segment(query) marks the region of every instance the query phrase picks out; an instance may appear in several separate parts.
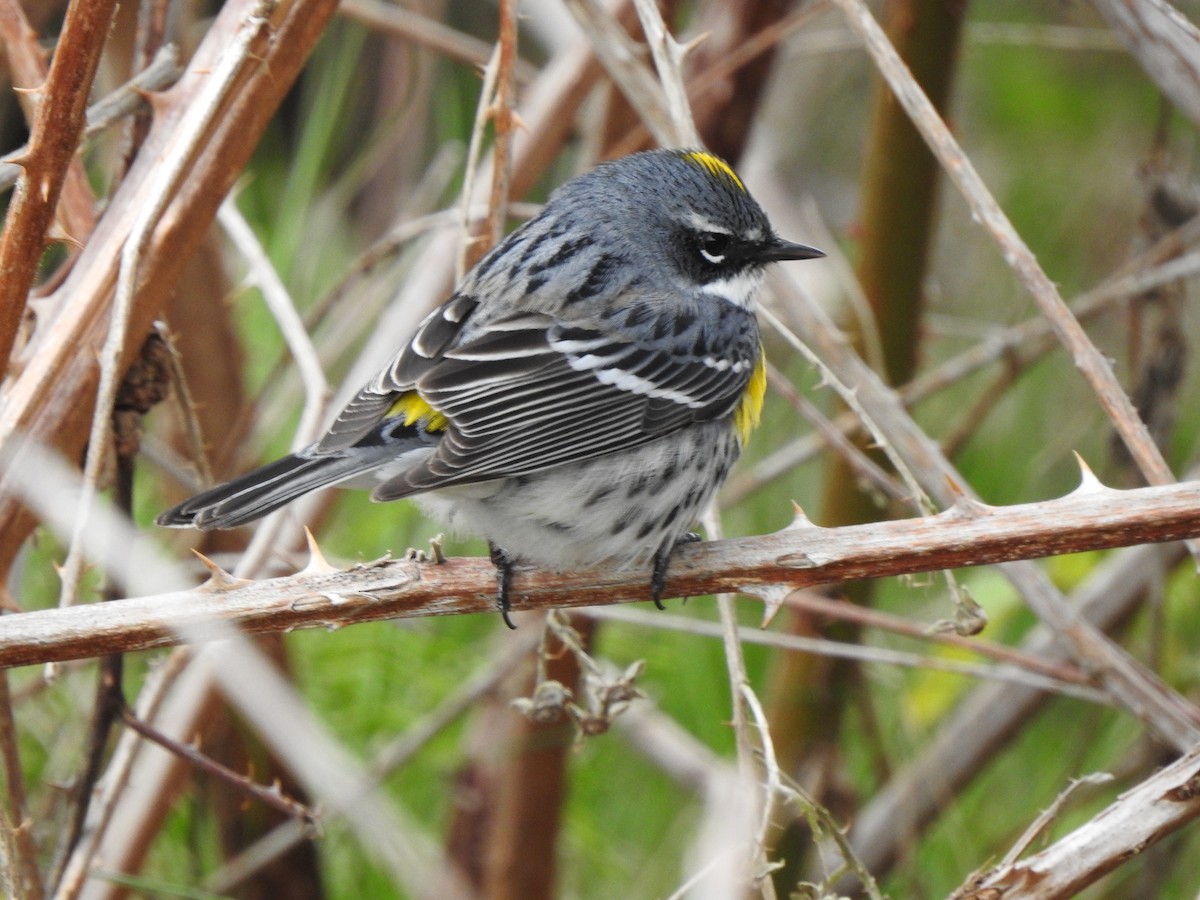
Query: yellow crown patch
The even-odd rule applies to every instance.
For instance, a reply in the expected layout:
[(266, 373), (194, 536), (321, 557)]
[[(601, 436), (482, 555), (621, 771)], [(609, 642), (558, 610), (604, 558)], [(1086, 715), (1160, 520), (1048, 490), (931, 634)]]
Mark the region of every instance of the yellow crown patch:
[(725, 161), (709, 152), (700, 150), (685, 151), (680, 154), (681, 158), (702, 167), (715, 177), (729, 182), (745, 193), (745, 188), (739, 177)]

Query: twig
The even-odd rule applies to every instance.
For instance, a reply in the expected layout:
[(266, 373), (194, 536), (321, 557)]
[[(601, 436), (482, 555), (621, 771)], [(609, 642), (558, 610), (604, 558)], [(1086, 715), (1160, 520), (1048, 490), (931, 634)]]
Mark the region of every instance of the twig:
[[(1111, 701), (1103, 692), (1087, 686), (1081, 678), (1064, 678), (1036, 673), (1036, 665), (1029, 665), (1030, 671), (1023, 671), (1019, 662), (1003, 666), (985, 666), (884, 648), (814, 638), (738, 626), (736, 635), (742, 643), (773, 647), (778, 649), (853, 660), (866, 663), (928, 669), (982, 679), (1021, 685), (1102, 705), (1110, 705)], [(660, 629), (719, 639), (724, 633), (719, 623), (630, 608), (614, 607), (595, 607), (584, 611), (586, 615), (603, 620), (633, 624), (641, 628)], [(1030, 657), (1010, 651), (1025, 661)]]
[(165, 322), (159, 321), (154, 328), (166, 347), (170, 367), (171, 393), (181, 418), (190, 460), (199, 478), (196, 490), (213, 485), (213, 480), (208, 455), (195, 405), (179, 354), (175, 347), (169, 327)]
[[(100, 357), (100, 379), (92, 421), (78, 517), (71, 532), (67, 556), (59, 571), (61, 582), (60, 607), (74, 604), (83, 566), (82, 541), (108, 449), (112, 405), (120, 382), (121, 364), (129, 316), (138, 284), (141, 261), (155, 229), (191, 163), (191, 156), (180, 154), (167, 161), (154, 175), (151, 204), (140, 212), (123, 247), (110, 327)], [(237, 76), (248, 61), (250, 46), (265, 25), (276, 0), (258, 0), (232, 43), (196, 98), (193, 108), (199, 111), (179, 124), (185, 146), (197, 146), (217, 115)]]
[(814, 591), (796, 591), (785, 600), (785, 605), (839, 621), (848, 621), (867, 628), (874, 628), (913, 638), (966, 650), (1043, 676), (1054, 681), (1072, 685), (1087, 685), (1091, 680), (1078, 668), (1063, 662), (1048, 661), (1039, 656), (1026, 653), (1008, 646), (977, 638), (930, 630), (929, 626), (857, 603), (827, 598)]
[[(749, 685), (744, 682), (741, 686), (742, 700), (750, 714), (750, 718), (757, 736), (760, 753), (760, 765), (766, 780), (760, 787), (764, 795), (760, 811), (759, 830), (755, 837), (755, 848), (764, 860), (770, 846), (769, 834), (775, 820), (775, 808), (784, 799), (783, 778), (775, 753), (765, 712), (755, 693)], [(760, 877), (769, 877), (765, 873)]]
[[(55, 900), (72, 900), (82, 889), (94, 858), (117, 811), (118, 801), (129, 801), (127, 791), (135, 764), (139, 765), (139, 786), (153, 780), (141, 755), (144, 745), (142, 738), (133, 731), (124, 731), (120, 736), (94, 799), (89, 805), (87, 821), (80, 840), (60, 867), (62, 873), (55, 886)], [(157, 713), (168, 690), (185, 671), (192, 656), (190, 649), (178, 649), (150, 671), (138, 699), (136, 715), (150, 721)], [(109, 864), (119, 864), (119, 860), (109, 859)]]
[(260, 289), (267, 307), (274, 318), (295, 362), (305, 389), (303, 409), (292, 447), (293, 452), (310, 442), (318, 431), (325, 414), (330, 392), (318, 354), (290, 295), (258, 239), (230, 197), (222, 204), (218, 213), (218, 220), (232, 242), (249, 266), (249, 281)]
[(1133, 3), (1110, 0), (1092, 0), (1092, 4), (1107, 21), (1123, 44), (1165, 95), (1196, 124), (1200, 124), (1200, 30), (1166, 0), (1143, 0)]
[(67, 862), (83, 835), (88, 813), (107, 752), (112, 728), (125, 704), (122, 681), (124, 666), (124, 655), (112, 654), (102, 658), (100, 662), (91, 718), (83, 749), (83, 763), (68, 792), (65, 814), (66, 826), (61, 831), (55, 854), (56, 862), (48, 882), (55, 885), (61, 879)]
[(1107, 773), (1095, 773), (1076, 779), (1072, 779), (1067, 788), (1061, 791), (1049, 807), (1041, 812), (1012, 845), (1000, 862), (997, 868), (1005, 868), (1013, 865), (1051, 824), (1077, 789), (1085, 785), (1092, 786), (1107, 783), (1113, 781), (1113, 776)]
[(896, 470), (909, 492), (908, 506), (922, 512), (930, 512), (936, 508), (932, 498), (918, 478), (903, 452), (889, 437), (891, 433), (883, 420), (873, 415), (860, 399), (858, 384), (829, 364), (825, 356), (801, 339), (770, 310), (762, 308), (758, 315), (811, 364), (821, 372), (823, 381), (833, 387), (841, 399), (871, 435)]
[[(921, 89), (913, 79), (862, 0), (835, 0), (850, 24), (863, 41), (885, 79), (938, 160), (966, 200), (974, 218), (982, 223), (993, 237), (1011, 268), (1048, 320), (1115, 427), (1144, 476), (1152, 484), (1169, 484), (1175, 479), (1125, 391), (1118, 382), (1106, 358), (1093, 345), (1034, 256), (991, 195), (983, 181)], [(1200, 557), (1200, 545), (1192, 549)]]
[[(735, 607), (735, 598), (732, 593), (720, 592), (716, 597), (727, 675), (731, 692), (732, 720), (736, 742), (738, 779), (747, 787), (754, 785), (755, 793), (751, 816), (761, 822), (769, 820), (769, 812), (774, 799), (762, 777), (763, 761), (757, 755), (751, 727), (752, 712), (746, 697), (752, 694), (739, 632)], [(774, 884), (767, 873), (771, 870), (767, 858), (767, 843), (759, 839), (761, 834), (750, 843), (746, 861), (746, 870), (760, 876), (756, 886), (765, 900), (774, 900)], [(706, 512), (703, 521), (705, 529), (710, 539), (718, 539), (722, 534), (720, 520), (714, 503)]]
[(862, 482), (894, 502), (908, 502), (911, 498), (884, 469), (848, 438), (845, 433), (799, 390), (773, 365), (768, 361), (767, 366), (768, 383), (773, 390), (784, 398), (800, 416), (813, 426), (815, 436), (819, 436), (824, 444), (840, 456)]
[(667, 112), (673, 127), (673, 139), (667, 146), (683, 146), (700, 147), (701, 141), (695, 123), (685, 86), (682, 66), (687, 49), (677, 42), (666, 27), (658, 6), (653, 0), (633, 0), (657, 72)]
[(1021, 861), (999, 866), (980, 877), (974, 877), (952, 894), (953, 900), (986, 900), (1002, 892), (1004, 896), (1037, 898), (1041, 900), (1064, 900), (1074, 896), (1108, 872), (1200, 816), (1200, 748), (1199, 744), (1171, 765), (1157, 772), (1132, 789), (1124, 792), (1105, 810), (1046, 849)]
[[(152, 64), (90, 107), (86, 114), (85, 139), (92, 137), (137, 111), (148, 106), (144, 93), (165, 89), (176, 81), (181, 72), (178, 49), (172, 45), (161, 49)], [(21, 166), (5, 161), (10, 158), (23, 158), (29, 152), (28, 145), (24, 145), (0, 158), (0, 191), (6, 190), (15, 184), (22, 170)]]
[(3, 856), (3, 880), (10, 896), (38, 900), (43, 896), (43, 888), (37, 864), (38, 856), (26, 803), (24, 774), (20, 762), (17, 734), (7, 672), (0, 672), (0, 764), (3, 768), (3, 780), (6, 802), (0, 806), (0, 850)]
[[(806, 26), (826, 10), (829, 0), (817, 0), (806, 4), (751, 36), (728, 53), (720, 53), (712, 63), (693, 73), (687, 84), (687, 94), (691, 106), (704, 99), (715, 89), (723, 85), (730, 76), (785, 39)], [(625, 155), (646, 144), (651, 132), (645, 124), (639, 123), (610, 148), (612, 157)]]
[(120, 717), (124, 724), (144, 738), (186, 761), (201, 773), (222, 780), (252, 798), (292, 819), (300, 821), (306, 826), (311, 826), (314, 820), (313, 812), (305, 805), (283, 795), (278, 786), (266, 788), (210, 758), (193, 747), (176, 740), (141, 719), (127, 706), (122, 707)]
[(517, 0), (500, 0), (497, 68), (494, 95), (490, 102), (489, 113), (492, 119), (494, 135), (491, 174), (491, 188), (485, 232), (489, 242), (487, 249), (498, 244), (504, 232), (511, 177), (513, 136), (515, 127), (513, 82), (517, 48)]
[(972, 22), (967, 24), (967, 36), (970, 43), (981, 45), (1013, 45), (1021, 47), (1083, 52), (1121, 52), (1122, 46), (1110, 30), (1103, 27), (1004, 22)]
[[(477, 185), (481, 164), (486, 127), (496, 90), (496, 86), (499, 75), (499, 62), (502, 52), (497, 44), (483, 73), (484, 77), (474, 116), (464, 167), (463, 180), (459, 204), (459, 223), (461, 232), (454, 281), (459, 282), (471, 264), (482, 256), (480, 245), (484, 240), (471, 232), (469, 210), (473, 199), (478, 192)], [(493, 175), (492, 188), (497, 183)]]
[[(480, 67), (486, 66), (492, 54), (492, 48), (488, 43), (413, 10), (377, 0), (342, 0), (338, 10), (342, 16), (357, 21), (393, 37), (411, 41), (463, 62)], [(526, 83), (537, 77), (537, 68), (516, 57), (512, 71), (519, 82)]]
[(581, 27), (591, 38), (592, 48), (610, 76), (616, 83), (637, 112), (657, 143), (663, 146), (676, 146), (676, 126), (672, 121), (662, 87), (646, 65), (638, 59), (639, 47), (622, 28), (615, 17), (596, 0), (566, 0), (567, 7), (575, 16)]
[(42, 90), (27, 154), (19, 161), (25, 170), (9, 206), (0, 246), (0, 354), (0, 370), (7, 370), (26, 303), (63, 187), (65, 176), (75, 156), (84, 124), (88, 96), (115, 7), (115, 0), (97, 0), (69, 7), (48, 76)]

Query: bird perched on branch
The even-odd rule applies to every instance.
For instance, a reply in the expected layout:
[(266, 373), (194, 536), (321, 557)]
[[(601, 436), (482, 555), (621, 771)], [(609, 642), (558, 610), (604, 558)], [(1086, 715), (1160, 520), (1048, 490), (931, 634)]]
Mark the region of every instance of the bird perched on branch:
[(817, 249), (782, 240), (729, 164), (704, 150), (657, 150), (605, 163), (559, 187), (540, 213), (509, 235), (468, 272), (452, 296), (425, 318), (412, 338), (346, 406), (322, 439), (295, 453), (193, 497), (158, 517), (160, 526), (226, 529), (252, 521), (319, 487), (367, 487), (378, 502), (413, 497), (450, 529), (487, 538), (498, 574), (498, 605), (508, 625), (513, 567), (518, 561), (561, 571), (601, 566), (650, 568), (650, 595), (659, 604), (670, 555), (722, 484), (760, 417), (766, 375), (754, 304), (767, 264), (822, 257)]

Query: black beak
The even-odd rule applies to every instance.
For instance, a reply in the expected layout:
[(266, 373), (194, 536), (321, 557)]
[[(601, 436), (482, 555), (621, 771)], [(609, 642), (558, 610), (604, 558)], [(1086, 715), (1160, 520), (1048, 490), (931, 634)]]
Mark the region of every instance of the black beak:
[(821, 250), (802, 244), (790, 242), (776, 237), (759, 249), (756, 255), (758, 259), (764, 262), (769, 262), (823, 258), (827, 255)]

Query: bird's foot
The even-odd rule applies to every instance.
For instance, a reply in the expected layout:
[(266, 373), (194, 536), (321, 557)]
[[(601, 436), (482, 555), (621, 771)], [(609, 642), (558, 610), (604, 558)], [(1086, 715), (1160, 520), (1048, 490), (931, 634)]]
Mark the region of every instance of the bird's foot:
[(661, 600), (661, 598), (665, 585), (667, 571), (671, 557), (677, 547), (684, 544), (699, 542), (703, 539), (698, 533), (688, 531), (672, 544), (664, 544), (657, 552), (654, 558), (651, 580), (651, 597), (657, 608), (661, 610), (666, 609)]
[(492, 542), (489, 542), (489, 552), (490, 558), (496, 570), (497, 580), (497, 592), (496, 605), (506, 626), (510, 629), (516, 630), (516, 626), (510, 618), (511, 605), (510, 594), (515, 560), (510, 553)]

